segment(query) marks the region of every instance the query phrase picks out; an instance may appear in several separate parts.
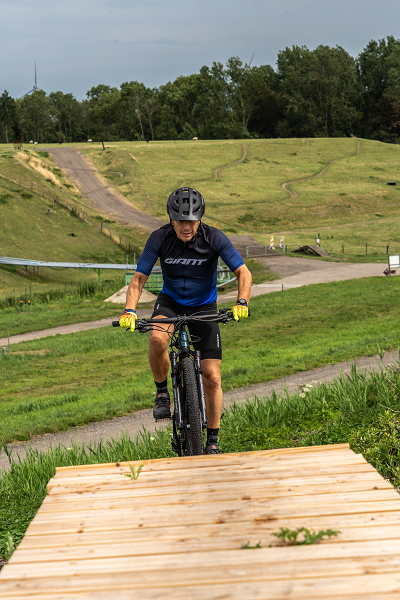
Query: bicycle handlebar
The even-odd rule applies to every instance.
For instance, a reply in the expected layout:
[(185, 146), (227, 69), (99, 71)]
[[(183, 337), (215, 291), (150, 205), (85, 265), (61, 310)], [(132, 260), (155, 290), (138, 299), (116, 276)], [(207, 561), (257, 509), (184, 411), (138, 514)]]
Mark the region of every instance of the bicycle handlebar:
[[(220, 309), (217, 313), (213, 313), (209, 315), (197, 315), (189, 316), (183, 315), (175, 317), (148, 319), (137, 319), (135, 329), (139, 329), (153, 324), (164, 324), (168, 323), (173, 324), (180, 322), (188, 323), (192, 323), (200, 321), (223, 322), (227, 322), (231, 320), (234, 320), (233, 313), (227, 309)], [(112, 327), (119, 327), (119, 321), (112, 321)], [(249, 315), (250, 317), (250, 310)]]

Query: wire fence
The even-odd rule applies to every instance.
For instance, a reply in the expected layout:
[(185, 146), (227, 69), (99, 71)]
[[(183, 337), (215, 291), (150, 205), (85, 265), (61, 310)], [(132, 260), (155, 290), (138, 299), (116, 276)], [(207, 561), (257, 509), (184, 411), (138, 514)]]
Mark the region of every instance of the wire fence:
[(73, 296), (81, 298), (89, 298), (94, 296), (99, 293), (110, 291), (114, 292), (125, 284), (123, 277), (116, 279), (104, 280), (101, 284), (98, 280), (74, 281), (64, 282), (64, 285), (54, 289), (42, 290), (35, 289), (35, 285), (29, 285), (11, 290), (5, 293), (0, 295), (0, 309), (10, 307), (29, 304), (55, 302), (53, 301)]
[[(328, 248), (330, 249), (323, 248), (320, 243), (318, 246), (327, 250), (330, 254), (357, 255), (367, 255), (369, 254), (374, 255), (379, 254), (384, 255), (395, 254), (399, 254), (400, 248), (391, 244), (382, 243), (378, 244), (364, 244), (359, 246), (351, 245), (348, 246), (344, 245), (338, 246), (334, 249)], [(316, 243), (302, 243), (300, 244), (285, 244), (285, 249), (290, 252), (290, 249), (299, 249), (306, 246), (316, 246)]]

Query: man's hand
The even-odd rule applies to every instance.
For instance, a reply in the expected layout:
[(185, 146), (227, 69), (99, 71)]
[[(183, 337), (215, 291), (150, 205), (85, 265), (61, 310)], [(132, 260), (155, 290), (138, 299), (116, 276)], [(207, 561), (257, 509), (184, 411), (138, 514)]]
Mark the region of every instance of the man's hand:
[(131, 327), (130, 328), (132, 332), (135, 330), (135, 325), (137, 317), (136, 311), (132, 309), (125, 309), (125, 310), (124, 314), (120, 317), (119, 322), (120, 327), (127, 328)]
[(248, 317), (248, 307), (244, 305), (234, 305), (236, 306), (232, 307), (232, 312), (235, 320), (238, 321), (242, 319), (244, 319)]

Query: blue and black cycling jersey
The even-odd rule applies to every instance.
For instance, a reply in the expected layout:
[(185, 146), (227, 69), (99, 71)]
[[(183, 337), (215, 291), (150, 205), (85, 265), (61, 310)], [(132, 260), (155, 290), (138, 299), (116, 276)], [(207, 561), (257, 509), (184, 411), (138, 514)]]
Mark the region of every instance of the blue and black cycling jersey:
[(137, 267), (137, 271), (149, 276), (154, 265), (159, 257), (164, 281), (162, 292), (181, 305), (198, 306), (215, 302), (217, 298), (217, 276), (218, 258), (220, 257), (229, 268), (234, 271), (244, 264), (242, 257), (232, 244), (226, 235), (216, 228), (201, 223), (194, 237), (188, 242), (181, 241), (170, 224), (163, 226), (151, 234), (139, 259)]

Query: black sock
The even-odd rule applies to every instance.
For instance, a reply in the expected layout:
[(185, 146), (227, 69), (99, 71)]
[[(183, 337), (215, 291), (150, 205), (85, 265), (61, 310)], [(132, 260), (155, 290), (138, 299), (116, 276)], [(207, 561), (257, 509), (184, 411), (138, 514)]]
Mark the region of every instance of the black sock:
[(215, 428), (215, 429), (207, 427), (207, 445), (212, 444), (216, 444), (218, 441), (218, 436), (219, 428)]
[(168, 391), (167, 384), (167, 379), (165, 379), (165, 381), (158, 383), (159, 382), (155, 382), (157, 389), (157, 393), (164, 393)]

